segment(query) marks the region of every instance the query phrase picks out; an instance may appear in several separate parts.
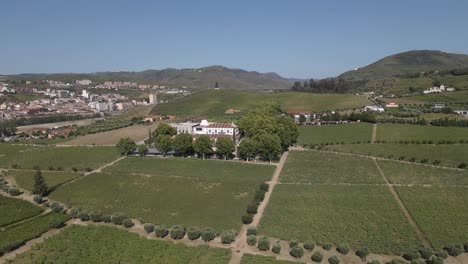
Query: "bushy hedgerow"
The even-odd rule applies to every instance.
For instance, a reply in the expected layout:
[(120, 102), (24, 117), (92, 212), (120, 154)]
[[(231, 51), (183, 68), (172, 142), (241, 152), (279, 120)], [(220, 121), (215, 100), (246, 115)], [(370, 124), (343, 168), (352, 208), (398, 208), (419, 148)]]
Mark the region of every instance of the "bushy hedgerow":
[(121, 213), (115, 213), (111, 215), (111, 222), (117, 225), (122, 225), (123, 221), (126, 217), (125, 214)]
[(58, 229), (64, 226), (64, 222), (60, 220), (56, 219), (54, 219), (49, 222), (49, 228), (54, 229)]
[(465, 252), (468, 253), (468, 242), (463, 245), (464, 249)]
[(57, 202), (53, 202), (50, 204), (50, 208), (51, 208), (53, 212), (57, 213), (62, 212), (63, 208), (63, 206), (62, 206)]
[(165, 226), (161, 225), (162, 226), (155, 226), (154, 230), (156, 237), (162, 238), (166, 237), (169, 233), (169, 231)]
[(340, 261), (337, 256), (332, 256), (329, 258), (328, 259), (329, 264), (339, 264), (340, 262)]
[(338, 245), (336, 250), (340, 253), (344, 255), (348, 254), (350, 250), (350, 249), (349, 245), (342, 243)]
[(439, 258), (445, 259), (449, 256), (448, 255), (447, 251), (443, 250), (441, 250), (435, 253), (436, 258), (437, 257), (441, 257)]
[(97, 210), (95, 211), (91, 211), (89, 214), (90, 220), (93, 222), (101, 222), (102, 220), (103, 213), (101, 211)]
[(433, 256), (429, 262), (427, 263), (432, 264), (442, 264), (444, 263), (444, 259), (439, 257)]
[(462, 169), (467, 167), (467, 164), (462, 162), (463, 163), (458, 164), (458, 168)]
[(129, 218), (126, 218), (122, 220), (122, 224), (125, 228), (129, 228), (134, 226), (134, 225), (133, 221)]
[(444, 247), (444, 250), (451, 256), (457, 256), (464, 252), (464, 249), (462, 245), (450, 245), (452, 246), (448, 246)]
[(181, 239), (185, 236), (186, 232), (186, 230), (184, 226), (179, 225), (175, 225), (170, 229), (170, 233), (169, 233), (171, 238), (176, 239), (176, 240)]
[(281, 251), (281, 246), (278, 242), (274, 244), (273, 244), (272, 248), (272, 252), (277, 253), (275, 254), (279, 254)]
[(363, 260), (365, 260), (368, 255), (370, 254), (370, 250), (367, 248), (361, 248), (357, 250), (355, 254), (361, 258)]
[(315, 247), (315, 242), (313, 241), (309, 241), (305, 242), (303, 246), (305, 248), (303, 249), (309, 250), (313, 250)]
[(201, 237), (203, 241), (207, 242), (212, 240), (215, 239), (216, 235), (215, 229), (207, 227), (201, 230)]
[(257, 243), (257, 237), (254, 235), (248, 235), (247, 240), (248, 241), (246, 241), (248, 245), (253, 246), (255, 246)]
[(249, 227), (248, 227), (247, 231), (247, 235), (252, 235), (256, 236), (258, 232), (256, 227), (252, 226), (251, 226)]
[(260, 189), (256, 190), (254, 198), (257, 203), (258, 203), (262, 202), (265, 196), (265, 194), (266, 192)]
[(259, 237), (257, 248), (258, 246), (258, 249), (262, 251), (266, 251), (270, 249), (270, 240), (266, 237), (261, 237), (260, 239)]
[(269, 189), (269, 184), (265, 183), (262, 183), (259, 188), (261, 190), (265, 192), (267, 192)]
[(376, 260), (371, 260), (373, 261), (368, 262), (368, 264), (381, 264), (380, 261)]
[(37, 203), (38, 204), (39, 204), (43, 203), (43, 199), (42, 195), (33, 195), (33, 201)]
[(103, 214), (102, 217), (102, 221), (106, 223), (111, 223), (111, 215), (107, 214)]
[(321, 253), (317, 251), (318, 252), (316, 252), (311, 256), (311, 260), (317, 263), (319, 263), (323, 260), (323, 256), (322, 253)]
[(250, 214), (256, 214), (258, 209), (258, 204), (256, 203), (250, 203), (247, 208), (247, 213)]
[(227, 231), (225, 231), (221, 232), (221, 242), (224, 244), (232, 244), (230, 243), (234, 242), (236, 235), (235, 231), (231, 230)]
[(0, 256), (2, 256), (7, 253), (12, 251), (20, 247), (25, 244), (25, 241), (14, 241), (16, 242), (11, 242), (4, 245), (0, 246)]
[(301, 247), (297, 245), (293, 247), (292, 247), (290, 251), (290, 255), (293, 257), (297, 258), (301, 258), (304, 254), (304, 249)]
[(9, 187), (8, 189), (8, 193), (12, 196), (17, 196), (21, 194), (21, 191), (18, 189), (14, 187)]
[(79, 218), (78, 215), (79, 215), (80, 209), (75, 207), (74, 207), (70, 209), (69, 214), (71, 218)]
[(433, 254), (433, 253), (432, 249), (427, 248), (423, 248), (419, 250), (419, 251), (421, 258), (428, 260), (430, 259)]
[(322, 243), (322, 245), (321, 245), (323, 249), (328, 251), (331, 250), (332, 246), (332, 244), (330, 243)]
[(289, 247), (291, 248), (295, 247), (299, 245), (299, 240), (295, 239), (293, 239), (289, 241)]
[(421, 257), (420, 253), (416, 251), (411, 251), (413, 252), (408, 252), (403, 254), (402, 257), (407, 260), (409, 261), (420, 258)]
[(195, 240), (199, 238), (200, 238), (201, 234), (201, 231), (199, 227), (191, 227), (187, 229), (187, 237), (191, 240)]
[(244, 224), (248, 224), (252, 223), (253, 219), (253, 214), (252, 214), (246, 213), (248, 214), (244, 214), (242, 217), (242, 221)]
[(154, 225), (150, 223), (146, 223), (145, 225), (144, 223), (144, 229), (146, 232), (147, 233), (151, 233), (153, 232), (155, 227), (154, 226)]
[(81, 221), (89, 221), (89, 215), (87, 211), (83, 210), (81, 210), (80, 212), (79, 210), (78, 217)]

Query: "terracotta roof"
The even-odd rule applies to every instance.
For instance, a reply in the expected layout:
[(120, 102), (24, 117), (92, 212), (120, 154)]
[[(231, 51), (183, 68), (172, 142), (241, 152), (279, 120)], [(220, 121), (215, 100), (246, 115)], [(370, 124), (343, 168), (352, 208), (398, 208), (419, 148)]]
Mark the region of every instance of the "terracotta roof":
[(230, 123), (212, 123), (207, 126), (209, 128), (236, 128), (236, 126)]

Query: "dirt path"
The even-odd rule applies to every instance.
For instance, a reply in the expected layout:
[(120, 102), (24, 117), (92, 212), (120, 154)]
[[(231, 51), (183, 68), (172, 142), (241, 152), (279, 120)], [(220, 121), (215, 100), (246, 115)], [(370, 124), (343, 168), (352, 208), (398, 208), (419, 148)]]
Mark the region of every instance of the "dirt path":
[(430, 243), (426, 238), (423, 232), (415, 221), (411, 215), (409, 211), (399, 196), (395, 189), (393, 185), (391, 185), (377, 161), (376, 159), (373, 159), (375, 164), (377, 168), (387, 185), (390, 191), (399, 205), (410, 225), (415, 231), (419, 239), (425, 247), (433, 249)]
[(62, 184), (57, 185), (56, 188), (58, 188), (67, 185), (76, 181), (91, 174), (100, 172), (104, 169), (108, 167), (113, 165), (123, 159), (127, 157), (125, 156), (123, 156), (119, 158), (98, 168), (94, 170), (83, 174), (83, 175), (76, 177), (69, 181)]
[(265, 197), (258, 207), (257, 212), (254, 216), (252, 223), (247, 225), (243, 225), (234, 243), (234, 247), (232, 250), (232, 256), (229, 264), (240, 264), (243, 254), (247, 252), (251, 253), (246, 242), (247, 238), (247, 230), (249, 226), (258, 226), (259, 223), (264, 213), (264, 211), (269, 202), (270, 198), (275, 186), (279, 181), (279, 177), (282, 169), (286, 161), (289, 152), (287, 151), (282, 155), (271, 180), (267, 182), (269, 185), (269, 190), (265, 193)]
[(376, 140), (377, 128), (377, 124), (373, 124), (372, 131), (371, 145), (372, 143), (373, 145)]
[(416, 162), (405, 161), (380, 157), (372, 156), (361, 154), (352, 153), (344, 152), (340, 152), (328, 150), (321, 150), (311, 149), (300, 147), (291, 147), (290, 150), (297, 151), (312, 151), (319, 152), (336, 154), (341, 155), (353, 156), (363, 158), (373, 159), (380, 160), (397, 162), (405, 164), (435, 168), (450, 170), (461, 171), (465, 171), (465, 169), (463, 169), (452, 167), (428, 164), (424, 164)]

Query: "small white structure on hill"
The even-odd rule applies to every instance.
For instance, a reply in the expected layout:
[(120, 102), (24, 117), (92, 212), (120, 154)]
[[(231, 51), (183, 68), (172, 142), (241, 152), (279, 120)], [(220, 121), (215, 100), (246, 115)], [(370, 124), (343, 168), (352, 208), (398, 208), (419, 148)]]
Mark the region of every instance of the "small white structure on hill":
[(451, 87), (446, 87), (443, 85), (442, 85), (439, 87), (436, 86), (423, 91), (424, 94), (437, 93), (439, 93), (447, 91), (447, 92), (451, 92), (455, 91), (455, 88)]
[(383, 112), (386, 110), (382, 107), (377, 105), (369, 105), (364, 107), (363, 111), (370, 111), (379, 112)]

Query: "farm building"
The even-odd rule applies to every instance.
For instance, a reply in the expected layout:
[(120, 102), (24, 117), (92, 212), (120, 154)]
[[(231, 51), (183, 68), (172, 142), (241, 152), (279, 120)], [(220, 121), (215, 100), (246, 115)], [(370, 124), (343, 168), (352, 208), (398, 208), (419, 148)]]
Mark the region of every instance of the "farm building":
[(239, 129), (235, 124), (231, 123), (220, 123), (208, 122), (207, 120), (203, 120), (199, 123), (188, 122), (184, 123), (171, 123), (170, 125), (176, 129), (178, 134), (183, 133), (193, 134), (195, 139), (201, 135), (208, 135), (216, 140), (220, 136), (226, 136), (231, 137), (234, 139), (239, 139), (240, 136)]

